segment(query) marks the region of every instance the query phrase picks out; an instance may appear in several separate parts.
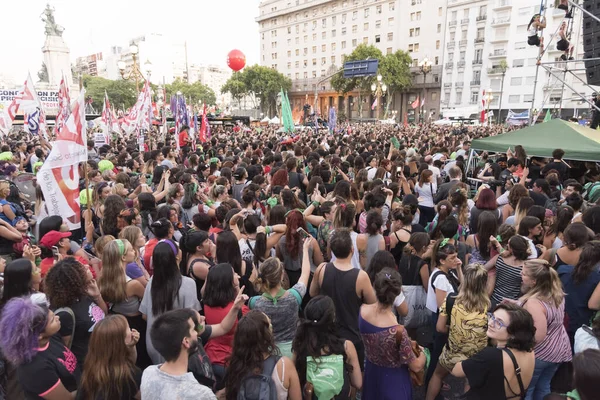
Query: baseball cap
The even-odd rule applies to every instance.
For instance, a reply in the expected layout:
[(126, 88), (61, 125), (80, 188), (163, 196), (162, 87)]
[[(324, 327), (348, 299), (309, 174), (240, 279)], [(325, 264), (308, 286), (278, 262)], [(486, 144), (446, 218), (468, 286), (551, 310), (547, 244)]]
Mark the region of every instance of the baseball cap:
[(69, 237), (72, 235), (71, 232), (61, 232), (53, 230), (48, 232), (41, 238), (39, 244), (47, 248), (51, 248), (52, 246), (56, 246), (61, 239)]
[(107, 170), (110, 170), (114, 169), (114, 165), (111, 161), (107, 160), (103, 160), (98, 163), (98, 168), (100, 172), (103, 172)]

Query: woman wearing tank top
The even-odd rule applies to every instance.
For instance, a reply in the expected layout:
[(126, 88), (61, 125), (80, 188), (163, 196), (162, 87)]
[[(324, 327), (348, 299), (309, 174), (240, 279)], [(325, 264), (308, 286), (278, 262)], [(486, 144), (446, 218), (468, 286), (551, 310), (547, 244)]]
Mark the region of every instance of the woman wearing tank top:
[(373, 209), (367, 215), (367, 220), (366, 233), (357, 235), (356, 242), (359, 252), (359, 259), (362, 270), (363, 269), (370, 264), (371, 260), (376, 252), (380, 250), (385, 250), (385, 241), (383, 235), (380, 234), (383, 223), (382, 215)]
[(358, 317), (360, 306), (364, 303), (371, 304), (376, 301), (375, 294), (367, 273), (361, 269), (357, 269), (352, 265), (353, 247), (350, 231), (346, 229), (337, 229), (330, 238), (330, 246), (332, 253), (335, 257), (335, 261), (319, 266), (316, 271), (310, 287), (311, 298), (319, 294), (331, 297), (334, 302), (336, 310), (336, 323), (340, 336), (353, 342), (357, 350), (361, 367), (363, 367), (364, 349), (358, 327)]
[[(356, 209), (355, 205), (351, 203), (341, 203), (336, 209), (333, 222), (333, 229), (330, 235), (330, 240), (337, 229), (346, 229), (350, 234), (353, 251), (351, 257), (351, 263), (354, 268), (360, 270), (361, 266), (357, 241), (358, 233), (354, 232), (352, 229), (355, 223)], [(330, 246), (328, 248), (328, 253), (330, 253), (330, 259), (332, 263), (338, 260)]]
[(528, 260), (525, 264), (522, 274), (523, 282), (523, 291), (525, 295), (521, 297), (520, 302), (526, 310), (531, 313), (536, 328), (535, 339), (536, 344), (534, 348), (535, 358), (535, 364), (534, 373), (527, 393), (526, 400), (535, 400), (542, 399), (551, 392), (550, 385), (552, 379), (561, 363), (571, 361), (572, 357), (571, 347), (567, 333), (563, 324), (565, 305), (564, 294), (559, 276), (549, 265), (546, 260)]
[[(528, 257), (529, 246), (527, 240), (520, 236), (513, 236), (508, 242), (507, 249), (507, 253), (496, 256), (486, 263), (485, 268), (489, 271), (495, 267), (496, 273), (492, 285), (488, 285), (488, 288), (492, 287), (493, 289), (491, 294), (492, 308), (501, 303), (504, 299), (517, 300), (521, 293), (522, 279), (521, 275), (523, 266)], [(492, 244), (497, 250), (502, 251), (502, 247), (497, 240), (493, 240)]]

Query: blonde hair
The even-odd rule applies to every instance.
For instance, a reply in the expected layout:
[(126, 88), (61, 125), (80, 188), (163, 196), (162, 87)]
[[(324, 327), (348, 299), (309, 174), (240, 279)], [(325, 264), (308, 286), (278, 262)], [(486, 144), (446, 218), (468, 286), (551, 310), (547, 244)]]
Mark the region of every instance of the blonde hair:
[(276, 287), (282, 283), (283, 273), (283, 266), (279, 259), (275, 257), (271, 257), (262, 262), (258, 269), (258, 276), (254, 284), (256, 291), (264, 293)]
[(123, 243), (124, 250), (122, 253), (118, 241), (114, 240), (109, 243), (104, 247), (102, 259), (102, 273), (98, 281), (98, 285), (101, 293), (104, 300), (113, 304), (119, 303), (127, 299), (126, 290), (126, 274), (122, 265), (124, 256), (131, 245), (126, 239), (120, 239)]
[(487, 287), (488, 275), (486, 270), (482, 264), (470, 264), (465, 268), (463, 280), (461, 283), (459, 293), (456, 298), (455, 302), (461, 304), (464, 308), (466, 312), (475, 312), (486, 313), (490, 305), (490, 299), (487, 292)]
[(120, 183), (116, 183), (112, 188), (112, 194), (115, 195), (121, 196), (120, 192), (125, 188), (124, 184)]
[(110, 242), (115, 240), (116, 239), (114, 236), (110, 235), (104, 235), (99, 238), (96, 241), (94, 245), (94, 249), (96, 253), (99, 258), (102, 258), (103, 251), (105, 246)]
[(140, 254), (138, 249), (135, 245), (137, 238), (143, 234), (140, 228), (134, 225), (130, 225), (122, 229), (119, 234), (119, 238), (128, 241), (131, 245), (137, 256)]
[(559, 307), (564, 299), (564, 294), (561, 281), (557, 273), (546, 260), (535, 259), (525, 261), (524, 266), (524, 271), (526, 270), (528, 276), (536, 281), (535, 286), (522, 296), (520, 300), (524, 302), (531, 298), (535, 298), (553, 303), (554, 307)]

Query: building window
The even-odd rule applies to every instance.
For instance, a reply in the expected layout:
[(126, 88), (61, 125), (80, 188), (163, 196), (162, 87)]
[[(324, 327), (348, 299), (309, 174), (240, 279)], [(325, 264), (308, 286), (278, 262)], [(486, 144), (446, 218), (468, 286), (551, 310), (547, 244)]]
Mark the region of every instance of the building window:
[(295, 68), (299, 68), (299, 61), (296, 61), (295, 64)]
[(368, 31), (369, 29), (369, 23), (364, 23), (364, 31)]
[(392, 52), (392, 47), (388, 47), (386, 50), (386, 54), (392, 54), (393, 50)]
[(393, 32), (389, 32), (387, 35), (387, 39), (388, 41), (392, 41), (393, 39)]
[(315, 66), (317, 65), (317, 61), (316, 58), (313, 58), (312, 61), (312, 65)]
[(332, 16), (332, 26), (335, 26), (336, 24), (336, 16)]
[(364, 18), (368, 18), (369, 16), (370, 7), (369, 9), (368, 7), (364, 9)]
[(436, 49), (439, 49), (440, 47), (440, 40), (436, 40)]
[(526, 47), (526, 42), (524, 41), (522, 42), (516, 42), (515, 45), (515, 50), (519, 50), (527, 48)]
[(413, 52), (414, 46), (413, 44), (409, 44), (408, 48), (408, 52)]
[(344, 49), (346, 48), (346, 41), (342, 41), (341, 44), (341, 48)]
[(336, 43), (331, 43), (331, 50), (332, 52), (336, 51)]
[(326, 52), (326, 44), (322, 44), (321, 49), (322, 52)]
[(439, 65), (439, 56), (436, 56), (435, 59), (434, 63), (435, 65)]
[(414, 52), (418, 52), (419, 50), (419, 43), (415, 43), (414, 46)]
[(326, 31), (323, 31), (322, 34), (322, 39), (326, 39)]
[(380, 35), (376, 35), (375, 37), (375, 41), (376, 43), (380, 43), (381, 37), (380, 39)]
[(461, 33), (461, 40), (463, 40), (467, 39), (467, 30), (462, 30)]
[(331, 56), (331, 64), (334, 65), (335, 65), (336, 60), (336, 56)]
[(410, 28), (412, 29), (409, 29), (409, 37), (414, 37), (414, 28)]
[(512, 77), (511, 80), (510, 85), (513, 86), (518, 86), (522, 85), (522, 77)]
[(376, 8), (376, 12), (377, 14), (381, 14), (382, 12), (382, 7), (381, 5), (377, 5)]
[(470, 103), (472, 104), (476, 104), (478, 101), (478, 92), (471, 92)]
[(334, 38), (336, 37), (336, 31), (335, 29), (331, 31), (331, 37)]
[(442, 16), (443, 15), (443, 11), (442, 7), (439, 7), (438, 10), (438, 16)]
[(317, 22), (315, 19), (312, 23), (312, 30), (315, 30), (317, 27)]
[(456, 92), (456, 99), (455, 103), (457, 104), (461, 104), (462, 102), (462, 92)]
[(389, 11), (394, 11), (395, 9), (395, 2), (390, 2), (389, 5)]
[(363, 37), (363, 44), (368, 44), (368, 37)]
[(358, 15), (358, 11), (354, 11), (352, 15), (352, 20), (356, 20)]
[(295, 51), (295, 55), (298, 56), (299, 56), (299, 49), (296, 49)]
[(353, 39), (352, 42), (352, 46), (355, 47), (357, 46), (357, 39)]
[(299, 25), (297, 25), (295, 26), (296, 30), (295, 28), (296, 34), (299, 34), (300, 28), (299, 30)]
[(421, 20), (421, 11), (417, 11), (416, 14), (416, 20)]
[(317, 35), (318, 34), (314, 33), (312, 35), (312, 40), (315, 41), (317, 40)]
[(321, 76), (325, 76), (325, 71), (323, 68), (321, 71)]
[(327, 22), (326, 24), (327, 19), (325, 18), (323, 18), (322, 21), (322, 28), (326, 28)]
[(304, 35), (303, 39), (304, 43), (307, 43), (308, 39), (308, 35)]
[(314, 55), (317, 51), (317, 46), (312, 46), (312, 52)]
[(535, 81), (535, 76), (528, 76), (527, 78), (526, 76), (525, 84), (528, 85), (533, 85)]
[(513, 60), (513, 67), (523, 67), (524, 65), (524, 59), (517, 59)]
[(353, 35), (355, 33), (357, 33), (357, 25), (353, 25), (352, 27), (352, 31)]
[(303, 60), (303, 66), (305, 69), (308, 65), (308, 60)]
[(509, 98), (509, 103), (519, 103), (520, 101), (520, 95), (510, 95)]
[(322, 57), (321, 60), (321, 65), (325, 65), (326, 63), (326, 57)]
[(300, 79), (300, 75), (297, 71), (295, 74), (295, 79)]
[(460, 61), (465, 61), (465, 59), (466, 53), (463, 51), (461, 51), (460, 54)]
[(420, 34), (420, 28), (418, 27), (416, 28), (415, 29), (415, 36), (419, 36)]
[(449, 53), (448, 54), (448, 62), (453, 62), (453, 58), (454, 54), (453, 52)]
[(416, 12), (415, 14), (414, 12), (410, 14), (410, 20), (413, 21), (415, 20)]
[(290, 70), (292, 67), (292, 63), (290, 62), (288, 62), (287, 65), (288, 70)]
[(341, 32), (342, 36), (346, 35), (346, 27), (343, 27), (341, 30)]
[(377, 20), (375, 24), (375, 28), (378, 29), (380, 29), (381, 25), (381, 20)]
[(288, 50), (287, 53), (288, 58), (291, 57), (291, 50)]
[(307, 79), (308, 77), (308, 73), (306, 70), (303, 74), (304, 78)]
[(313, 70), (312, 73), (312, 78), (316, 78), (317, 76), (316, 70)]
[(342, 14), (341, 23), (344, 24), (346, 23), (347, 14)]
[(304, 48), (303, 50), (303, 54), (305, 57), (308, 53), (308, 48)]
[(523, 102), (532, 102), (533, 100), (533, 95), (531, 94), (525, 94), (523, 100)]

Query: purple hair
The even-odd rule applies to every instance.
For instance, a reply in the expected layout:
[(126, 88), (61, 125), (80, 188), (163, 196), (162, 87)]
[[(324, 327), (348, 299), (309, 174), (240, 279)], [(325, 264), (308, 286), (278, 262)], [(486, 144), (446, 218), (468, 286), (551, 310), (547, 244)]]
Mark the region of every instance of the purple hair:
[(46, 326), (48, 318), (48, 310), (44, 307), (33, 303), (29, 297), (18, 297), (12, 299), (3, 307), (0, 319), (0, 348), (6, 359), (17, 366), (30, 361), (36, 354), (38, 350), (38, 337), (44, 330)]

